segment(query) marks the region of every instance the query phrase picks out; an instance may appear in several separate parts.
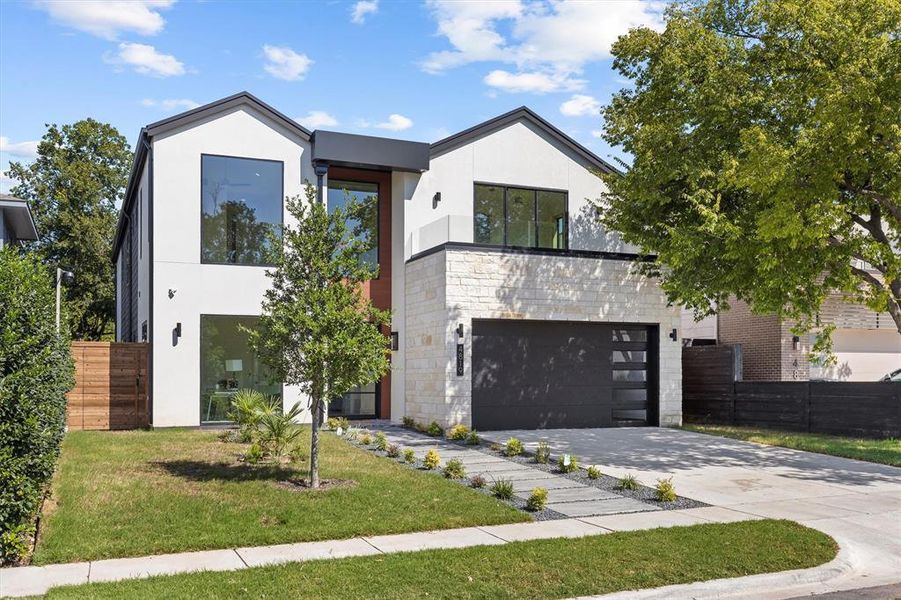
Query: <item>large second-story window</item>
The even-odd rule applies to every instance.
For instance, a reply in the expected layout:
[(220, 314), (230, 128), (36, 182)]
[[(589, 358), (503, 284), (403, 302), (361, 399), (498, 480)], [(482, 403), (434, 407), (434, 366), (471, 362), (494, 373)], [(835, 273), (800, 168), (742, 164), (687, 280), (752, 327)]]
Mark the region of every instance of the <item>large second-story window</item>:
[(280, 241), (283, 210), (283, 163), (278, 161), (208, 155), (202, 155), (201, 192), (201, 262), (208, 263), (255, 265), (271, 265), (275, 261), (272, 252)]
[(480, 184), (476, 184), (474, 206), (474, 242), (482, 244), (538, 248), (567, 249), (567, 196), (565, 192)]
[(346, 210), (348, 200), (355, 200), (357, 205), (356, 213), (347, 217), (347, 226), (349, 231), (364, 242), (366, 249), (361, 257), (362, 261), (374, 268), (379, 265), (378, 245), (379, 241), (378, 220), (378, 204), (379, 184), (371, 182), (358, 182), (342, 180), (329, 180), (328, 186), (327, 207), (330, 213), (339, 208)]

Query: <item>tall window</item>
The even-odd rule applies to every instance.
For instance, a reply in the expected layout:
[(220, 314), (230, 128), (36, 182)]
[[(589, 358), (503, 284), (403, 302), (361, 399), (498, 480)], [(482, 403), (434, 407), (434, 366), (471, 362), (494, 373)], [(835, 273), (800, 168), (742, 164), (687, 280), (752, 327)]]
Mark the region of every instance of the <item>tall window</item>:
[(349, 199), (355, 199), (359, 207), (359, 213), (348, 217), (347, 224), (350, 232), (366, 244), (366, 250), (361, 258), (366, 263), (373, 267), (377, 267), (379, 262), (378, 247), (379, 236), (378, 227), (378, 201), (379, 187), (377, 183), (339, 180), (329, 180), (328, 187), (327, 206), (330, 213), (339, 208), (345, 209)]
[(220, 422), (227, 421), (233, 397), (238, 389), (255, 389), (269, 396), (281, 396), (281, 384), (270, 382), (268, 370), (249, 346), (247, 333), (241, 327), (254, 329), (260, 317), (201, 315), (200, 345), (201, 349), (201, 378), (200, 405), (201, 423)]
[(203, 155), (201, 180), (202, 207), (201, 262), (252, 265), (271, 265), (274, 261), (272, 251), (280, 240), (283, 209), (283, 163), (275, 161), (208, 155)]
[(476, 184), (474, 207), (474, 242), (483, 244), (538, 248), (565, 249), (567, 245), (567, 196), (565, 192)]

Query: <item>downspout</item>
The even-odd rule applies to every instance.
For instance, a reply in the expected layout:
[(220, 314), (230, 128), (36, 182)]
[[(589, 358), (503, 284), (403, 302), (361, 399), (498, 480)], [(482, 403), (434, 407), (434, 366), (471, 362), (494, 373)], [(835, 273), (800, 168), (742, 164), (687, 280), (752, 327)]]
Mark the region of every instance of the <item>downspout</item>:
[(147, 149), (148, 179), (148, 203), (147, 207), (148, 217), (147, 235), (148, 243), (148, 343), (147, 387), (148, 405), (148, 423), (152, 428), (153, 422), (153, 384), (154, 380), (153, 373), (154, 341), (154, 263), (154, 246), (153, 242), (154, 220), (154, 188), (153, 147), (146, 135), (142, 135), (140, 142)]

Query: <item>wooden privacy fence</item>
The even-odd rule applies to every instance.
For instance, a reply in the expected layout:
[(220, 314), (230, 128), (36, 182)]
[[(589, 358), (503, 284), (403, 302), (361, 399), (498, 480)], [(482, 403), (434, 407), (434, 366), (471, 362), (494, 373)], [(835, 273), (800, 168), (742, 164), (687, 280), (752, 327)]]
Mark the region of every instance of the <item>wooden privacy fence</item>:
[(806, 432), (881, 438), (886, 437), (901, 437), (901, 382), (842, 382), (820, 381), (774, 382), (740, 381), (740, 346), (700, 346), (683, 348), (683, 417), (686, 422), (757, 427)]
[(75, 365), (76, 386), (67, 394), (68, 402), (67, 422), (69, 429), (111, 430), (140, 428), (148, 426), (148, 392), (147, 388), (148, 354), (147, 344), (137, 343), (84, 342), (72, 342), (71, 349)]

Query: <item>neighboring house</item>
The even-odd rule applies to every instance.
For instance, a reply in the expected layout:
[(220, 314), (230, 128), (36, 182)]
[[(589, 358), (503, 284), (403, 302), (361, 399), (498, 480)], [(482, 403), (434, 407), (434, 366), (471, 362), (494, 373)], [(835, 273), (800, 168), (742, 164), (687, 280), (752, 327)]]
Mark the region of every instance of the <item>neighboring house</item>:
[(283, 197), (302, 194), (304, 182), (319, 183), (329, 207), (343, 203), (345, 192), (378, 200), (368, 233), (378, 244), (365, 258), (379, 264), (379, 277), (366, 285), (375, 306), (392, 309), (392, 371), (385, 379), (333, 401), (329, 413), (351, 417), (469, 424), (479, 429), (676, 424), (681, 423), (681, 345), (678, 341), (679, 310), (670, 306), (654, 281), (634, 274), (631, 266), (637, 255), (599, 227), (591, 200), (600, 198), (605, 188), (595, 173), (613, 168), (526, 107), (518, 109), (432, 144), (323, 131), (312, 132), (245, 92), (149, 125), (141, 131), (115, 243), (118, 340), (150, 342), (151, 423), (155, 426), (192, 426), (224, 422), (233, 390), (246, 386), (281, 395), (286, 406), (301, 398), (297, 388), (268, 384), (265, 367), (252, 355), (241, 327), (253, 327), (268, 280), (266, 274), (267, 234), (290, 222)]
[(0, 248), (9, 245), (14, 245), (29, 241), (34, 241), (38, 239), (38, 235), (34, 220), (27, 201), (19, 198), (4, 194), (0, 194)]
[(797, 337), (791, 330), (792, 324), (773, 315), (755, 315), (743, 301), (731, 301), (731, 309), (694, 323), (687, 311), (683, 315), (683, 338), (692, 340), (693, 344), (707, 343), (712, 339), (721, 344), (742, 344), (743, 380), (788, 381), (805, 380), (876, 381), (901, 366), (901, 335), (889, 313), (876, 313), (862, 305), (846, 301), (837, 293), (830, 296), (823, 304), (816, 320), (821, 326), (832, 325), (836, 327), (832, 335), (835, 364), (827, 366), (809, 362), (809, 354), (817, 333)]

